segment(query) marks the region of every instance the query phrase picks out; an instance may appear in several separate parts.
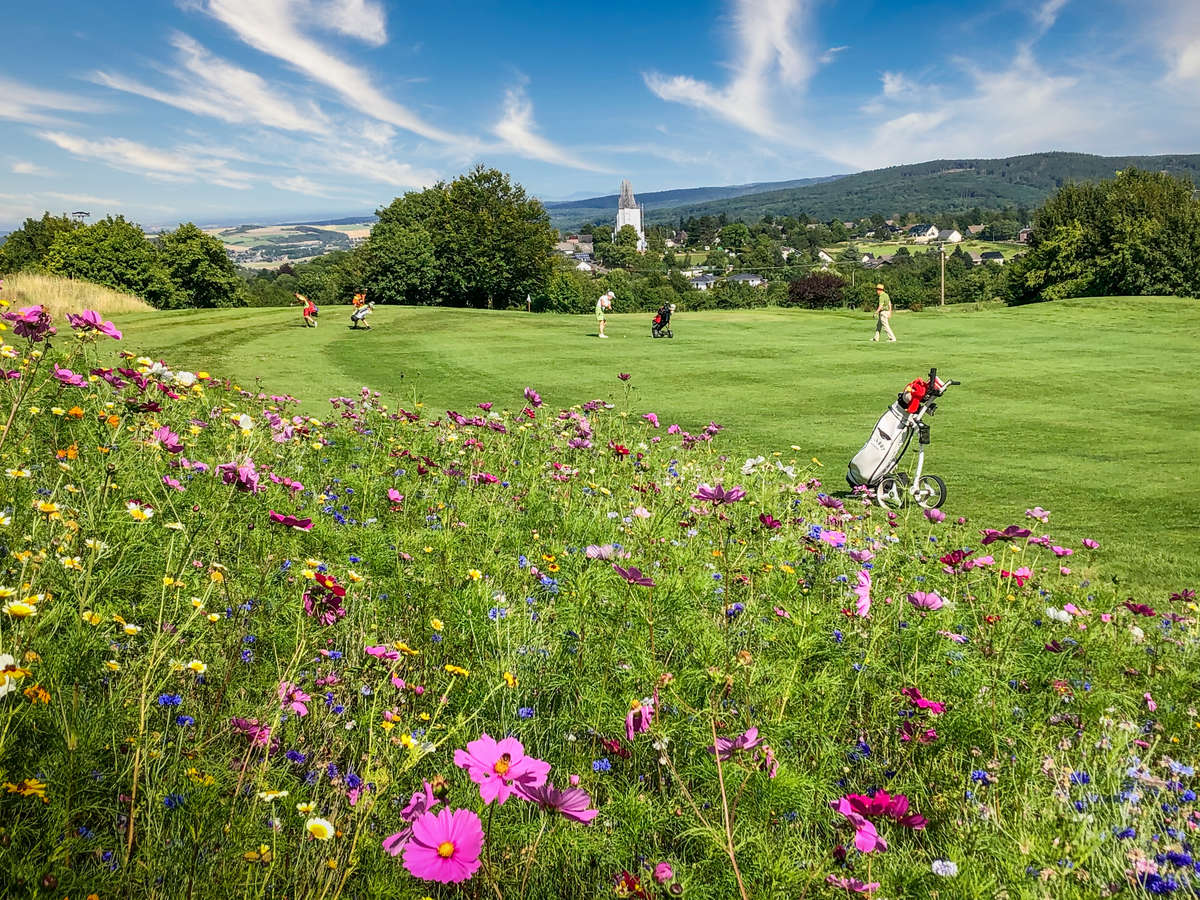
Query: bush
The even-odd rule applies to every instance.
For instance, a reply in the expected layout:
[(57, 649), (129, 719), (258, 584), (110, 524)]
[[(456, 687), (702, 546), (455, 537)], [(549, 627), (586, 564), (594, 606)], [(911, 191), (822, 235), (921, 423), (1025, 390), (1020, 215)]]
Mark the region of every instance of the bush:
[(845, 283), (841, 277), (831, 272), (819, 271), (792, 282), (789, 286), (788, 300), (791, 304), (810, 309), (819, 309), (839, 307), (843, 304)]

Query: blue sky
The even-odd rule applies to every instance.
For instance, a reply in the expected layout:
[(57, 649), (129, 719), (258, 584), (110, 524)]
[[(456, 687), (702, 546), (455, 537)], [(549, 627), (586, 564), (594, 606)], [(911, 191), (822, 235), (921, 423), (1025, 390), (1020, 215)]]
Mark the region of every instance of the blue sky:
[(150, 226), (258, 221), (365, 212), (480, 161), (505, 169), (537, 196), (552, 199), (614, 192), (624, 176), (640, 191), (806, 177), (944, 157), (993, 157), (1055, 149), (1111, 154), (1200, 152), (1200, 3), (1190, 0), (1006, 0), (958, 5), (917, 0), (608, 0), (602, 3), (465, 2), (403, 3), (392, 0), (188, 0), (149, 2), (46, 0), (6, 10), (5, 53), (0, 58), (0, 227), (45, 209), (124, 213)]

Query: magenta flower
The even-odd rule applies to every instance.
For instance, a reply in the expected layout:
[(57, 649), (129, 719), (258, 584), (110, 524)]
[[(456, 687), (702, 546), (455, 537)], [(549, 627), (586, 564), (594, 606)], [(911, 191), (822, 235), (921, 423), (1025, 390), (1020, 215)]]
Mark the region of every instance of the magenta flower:
[(87, 387), (87, 381), (85, 377), (79, 374), (75, 373), (71, 369), (60, 368), (56, 363), (54, 366), (54, 378), (66, 386), (83, 387)]
[(166, 426), (160, 426), (153, 431), (151, 435), (151, 440), (159, 446), (171, 453), (179, 453), (183, 448), (179, 435)]
[(631, 373), (618, 373), (617, 378), (622, 381), (628, 381), (631, 377)]
[(403, 502), (405, 498), (404, 495), (400, 494), (394, 487), (387, 490), (387, 499), (394, 504), (399, 504)]
[(1044, 523), (1048, 523), (1050, 512), (1038, 506), (1031, 509), (1027, 509), (1025, 513), (1026, 517), (1038, 520)]
[(301, 718), (308, 714), (307, 702), (311, 700), (310, 696), (297, 685), (283, 680), (278, 687), (278, 696), (283, 707), (291, 710)]
[(868, 853), (886, 850), (888, 845), (885, 839), (879, 835), (874, 825), (852, 807), (848, 797), (843, 797), (838, 800), (830, 803), (831, 808), (842, 815), (855, 829), (855, 846), (861, 853)]
[(817, 496), (817, 501), (820, 506), (835, 510), (840, 510), (844, 509), (844, 503), (841, 499), (832, 497), (820, 492)]
[(1099, 549), (1099, 544), (1094, 540), (1089, 538), (1085, 538), (1082, 542), (1083, 546), (1088, 549), (1094, 550)]
[(770, 746), (764, 744), (761, 748), (755, 750), (754, 760), (759, 771), (766, 773), (769, 779), (773, 779), (777, 776), (778, 770), (778, 761), (773, 750)]
[(692, 495), (694, 499), (711, 502), (715, 505), (734, 503), (744, 498), (746, 494), (745, 490), (737, 485), (726, 490), (720, 481), (714, 486), (703, 483), (699, 485), (696, 492)]
[(836, 549), (843, 547), (846, 541), (846, 536), (844, 532), (832, 530), (822, 530), (819, 536), (819, 540)]
[(51, 323), (50, 315), (40, 305), (22, 308), (14, 312), (5, 312), (0, 317), (13, 324), (15, 334), (36, 343), (56, 334), (56, 329)]
[(946, 518), (945, 513), (938, 509), (926, 509), (923, 514), (930, 522), (937, 523), (943, 522)]
[(264, 489), (258, 483), (259, 477), (252, 459), (248, 457), (241, 462), (231, 462), (218, 465), (217, 470), (225, 484), (234, 486), (239, 492), (256, 493)]
[(853, 561), (860, 564), (871, 561), (876, 556), (873, 552), (864, 548), (863, 550), (851, 550), (848, 554)]
[(382, 846), (384, 850), (393, 856), (399, 855), (408, 843), (412, 836), (412, 824), (419, 818), (439, 805), (440, 801), (434, 796), (432, 788), (428, 781), (424, 781), (422, 790), (414, 793), (411, 798), (410, 802), (401, 812), (401, 817), (405, 824), (404, 828), (384, 839)]
[(930, 728), (922, 729), (917, 726), (910, 720), (905, 720), (901, 726), (900, 738), (902, 742), (909, 742), (915, 740), (919, 743), (926, 744), (933, 743), (937, 738), (937, 733), (935, 729)]
[(655, 583), (652, 578), (642, 573), (640, 569), (631, 566), (627, 569), (613, 563), (612, 568), (624, 579), (630, 584), (645, 587), (654, 587)]
[(763, 513), (758, 517), (761, 524), (767, 528), (773, 530), (781, 528), (783, 523), (776, 519), (771, 514)]
[(273, 522), (302, 531), (310, 531), (313, 526), (313, 520), (310, 518), (301, 518), (294, 516), (285, 514), (281, 514), (273, 510), (269, 510), (269, 519)]
[(484, 840), (481, 822), (475, 813), (466, 809), (452, 810), (446, 808), (438, 812), (427, 812), (416, 818), (412, 825), (412, 833), (404, 848), (403, 865), (412, 875), (423, 880), (444, 883), (458, 883), (470, 879), (480, 866), (479, 855)]
[(909, 800), (904, 794), (890, 795), (885, 791), (878, 791), (872, 796), (857, 794), (849, 794), (842, 798), (853, 812), (868, 818), (888, 818), (902, 826), (918, 830), (923, 829), (928, 822), (923, 816), (909, 813)]
[(674, 875), (673, 869), (670, 864), (664, 861), (657, 864), (653, 871), (653, 876), (658, 883), (662, 884), (673, 879)]
[(574, 786), (563, 791), (548, 781), (536, 787), (527, 787), (518, 783), (513, 790), (523, 799), (539, 806), (544, 810), (558, 812), (568, 819), (588, 825), (598, 814), (598, 809), (590, 809), (591, 797), (585, 790)]
[(924, 698), (918, 688), (914, 687), (907, 687), (900, 691), (901, 695), (908, 699), (913, 705), (920, 709), (928, 710), (931, 715), (939, 715), (945, 712), (945, 704)]
[(981, 533), (983, 536), (981, 540), (981, 544), (988, 545), (998, 540), (1008, 540), (1020, 538), (1027, 538), (1031, 533), (1030, 529), (1023, 528), (1017, 525), (1011, 525), (1002, 531), (997, 531), (993, 529), (984, 529)]
[(1055, 545), (1050, 548), (1055, 555), (1055, 556), (1060, 558), (1070, 556), (1074, 553), (1073, 549)]
[(966, 643), (968, 640), (966, 636), (948, 631), (940, 630), (936, 633), (956, 643)]
[(907, 594), (907, 600), (916, 608), (925, 611), (935, 611), (941, 608), (944, 604), (943, 599), (935, 592), (928, 592), (918, 591)]
[(643, 418), (651, 424), (656, 429), (660, 427), (659, 419), (655, 413), (648, 413), (643, 415)]
[(260, 724), (257, 719), (250, 719), (235, 717), (230, 720), (234, 729), (248, 739), (252, 746), (258, 746), (267, 747), (269, 753), (275, 752), (279, 746), (278, 739), (272, 737), (270, 726)]
[(626, 734), (628, 741), (633, 742), (635, 735), (648, 731), (652, 722), (655, 712), (653, 701), (643, 701), (632, 705), (625, 719)]
[(375, 646), (368, 646), (363, 649), (366, 654), (383, 660), (392, 661), (399, 659), (400, 655), (398, 651), (386, 645), (379, 645)]
[(506, 738), (498, 742), (484, 732), (478, 740), (468, 743), (466, 750), (455, 750), (454, 763), (467, 771), (470, 778), (479, 786), (481, 799), (488, 805), (494, 800), (502, 805), (518, 784), (529, 789), (544, 784), (550, 770), (550, 763), (526, 755), (522, 744), (514, 738)]
[(536, 391), (529, 387), (524, 388), (524, 398), (535, 408), (539, 408), (543, 402), (541, 396)]
[(856, 583), (853, 589), (856, 596), (856, 613), (859, 617), (866, 618), (869, 614), (871, 603), (870, 593), (872, 581), (868, 570), (863, 569), (858, 572)]
[(738, 752), (752, 749), (759, 744), (758, 731), (757, 727), (752, 727), (743, 733), (734, 738), (717, 738), (715, 746), (709, 746), (706, 751), (715, 753), (718, 759), (723, 762), (728, 761)]
[(122, 333), (114, 326), (112, 322), (104, 321), (98, 312), (91, 310), (84, 310), (80, 315), (68, 314), (67, 319), (73, 330), (84, 332), (98, 332), (119, 341), (122, 337)]

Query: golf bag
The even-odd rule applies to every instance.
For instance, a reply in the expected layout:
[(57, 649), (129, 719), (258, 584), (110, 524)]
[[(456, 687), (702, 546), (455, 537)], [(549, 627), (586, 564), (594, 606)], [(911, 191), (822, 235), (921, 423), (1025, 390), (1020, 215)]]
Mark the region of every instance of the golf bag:
[[(937, 407), (932, 401), (942, 395), (950, 385), (959, 383), (938, 378), (935, 369), (931, 369), (927, 379), (916, 379), (908, 384), (877, 422), (871, 437), (851, 460), (846, 478), (851, 487), (865, 486), (875, 488), (882, 480), (895, 471), (915, 434), (919, 434), (922, 446), (929, 443), (929, 426), (923, 421), (925, 414), (931, 414)], [(898, 476), (907, 485), (907, 477)]]

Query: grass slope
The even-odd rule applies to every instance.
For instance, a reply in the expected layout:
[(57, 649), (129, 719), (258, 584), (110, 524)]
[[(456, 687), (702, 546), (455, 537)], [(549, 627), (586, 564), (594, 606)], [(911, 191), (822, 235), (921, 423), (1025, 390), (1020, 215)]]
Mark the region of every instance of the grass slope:
[(44, 306), (53, 317), (60, 320), (66, 313), (78, 313), (86, 309), (96, 310), (106, 317), (140, 312), (147, 313), (152, 311), (150, 306), (140, 298), (88, 282), (54, 276), (20, 273), (7, 276), (3, 279), (5, 299), (16, 307), (39, 304)]
[(631, 372), (639, 405), (696, 432), (711, 419), (728, 427), (718, 447), (729, 454), (783, 452), (783, 458), (822, 459), (827, 487), (841, 490), (846, 464), (900, 387), (932, 366), (964, 383), (949, 394), (935, 416), (926, 470), (945, 476), (950, 488), (946, 511), (989, 525), (1035, 503), (1051, 509), (1072, 538), (1096, 537), (1117, 557), (1109, 566), (1123, 577), (1166, 585), (1195, 570), (1194, 525), (1200, 518), (1200, 481), (1195, 477), (1193, 455), (1200, 439), (1200, 391), (1190, 359), (1200, 320), (1200, 305), (1170, 298), (1099, 298), (985, 312), (964, 308), (895, 316), (896, 345), (870, 343), (872, 321), (867, 314), (773, 310), (679, 314), (675, 341), (653, 341), (646, 314), (612, 316), (609, 341), (597, 341), (591, 318), (418, 308), (378, 308), (372, 332), (351, 332), (346, 311), (327, 308), (321, 328), (304, 331), (294, 310), (247, 310), (160, 313), (119, 319), (130, 335), (128, 349), (235, 376), (249, 389), (256, 377), (267, 387), (306, 385), (307, 408), (321, 411), (326, 395), (355, 393), (362, 384), (437, 409), (468, 411), (482, 396), (513, 407), (525, 385), (535, 386), (551, 404), (570, 404), (592, 396), (619, 398), (618, 372)]

